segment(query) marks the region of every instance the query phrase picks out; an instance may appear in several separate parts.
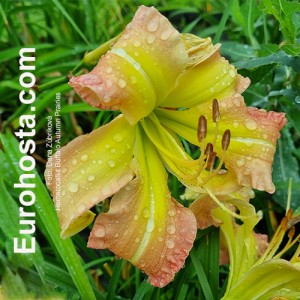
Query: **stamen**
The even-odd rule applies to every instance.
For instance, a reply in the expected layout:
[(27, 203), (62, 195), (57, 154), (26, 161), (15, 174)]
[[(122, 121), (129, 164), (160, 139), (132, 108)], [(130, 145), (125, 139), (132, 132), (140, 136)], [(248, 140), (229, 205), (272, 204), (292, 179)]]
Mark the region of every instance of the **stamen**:
[(199, 143), (203, 141), (205, 139), (207, 132), (207, 122), (206, 118), (202, 115), (201, 115), (198, 121), (198, 128), (197, 132), (198, 138)]
[(230, 143), (230, 140), (231, 134), (229, 129), (225, 130), (225, 131), (222, 138), (222, 148), (225, 152), (228, 148)]
[(206, 157), (208, 157), (213, 151), (213, 145), (210, 143), (209, 142), (206, 146), (205, 153)]
[(217, 99), (213, 99), (212, 108), (212, 117), (214, 122), (217, 123), (219, 120), (220, 115), (219, 106)]
[(207, 169), (211, 171), (212, 173), (213, 168), (216, 158), (216, 152), (212, 152), (208, 157), (207, 162)]

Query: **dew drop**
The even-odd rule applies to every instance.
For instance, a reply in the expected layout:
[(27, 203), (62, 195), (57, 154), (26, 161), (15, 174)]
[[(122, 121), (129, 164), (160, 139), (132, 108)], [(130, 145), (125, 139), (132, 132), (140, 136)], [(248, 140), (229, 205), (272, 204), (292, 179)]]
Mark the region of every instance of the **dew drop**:
[(98, 164), (102, 164), (103, 163), (102, 160), (98, 160)]
[(150, 210), (148, 208), (144, 208), (142, 214), (144, 218), (149, 218), (150, 216)]
[(165, 30), (167, 31), (163, 31), (160, 36), (161, 39), (164, 40), (168, 40), (172, 33), (172, 30)]
[(123, 140), (123, 136), (119, 133), (118, 133), (113, 136), (113, 140), (116, 142), (121, 142)]
[(173, 249), (175, 246), (174, 240), (172, 239), (168, 239), (166, 242), (166, 247), (169, 249)]
[(109, 159), (108, 164), (111, 168), (115, 167), (115, 162), (112, 160), (110, 160)]
[(130, 38), (130, 34), (124, 34), (123, 37), (125, 39), (129, 39)]
[(62, 169), (62, 173), (65, 174), (66, 173), (68, 169), (65, 167), (63, 168)]
[(168, 216), (174, 217), (176, 215), (176, 211), (172, 209), (170, 210), (169, 210), (167, 214), (168, 214)]
[(215, 90), (214, 87), (212, 87), (209, 89), (212, 94)]
[(134, 47), (140, 47), (141, 46), (141, 42), (137, 40), (135, 42), (134, 40), (134, 44), (133, 42)]
[(119, 79), (118, 82), (118, 84), (120, 88), (124, 88), (126, 85), (126, 81), (122, 79)]
[(167, 226), (167, 232), (170, 234), (174, 234), (176, 231), (176, 229), (174, 225), (172, 224), (171, 224)]
[(267, 139), (268, 135), (265, 133), (261, 136), (265, 139)]
[(106, 143), (105, 148), (109, 149), (111, 147), (108, 143), (107, 145)]
[(89, 155), (85, 154), (81, 156), (81, 160), (83, 161), (87, 161), (88, 160), (88, 156)]
[(257, 127), (257, 126), (256, 122), (252, 120), (247, 120), (249, 121), (246, 121), (245, 125), (247, 129), (251, 130), (255, 130)]
[(139, 217), (137, 216), (139, 215), (135, 215), (134, 218), (135, 221), (137, 221)]
[(77, 163), (78, 162), (77, 159), (73, 159), (72, 161), (72, 165), (75, 166)]
[(98, 195), (94, 195), (91, 197), (91, 201), (94, 203), (99, 201), (99, 196)]
[(78, 191), (79, 187), (77, 182), (71, 182), (69, 185), (69, 191), (73, 193), (76, 193)]
[(137, 243), (141, 240), (139, 238), (135, 238), (134, 242), (135, 240), (135, 243)]
[(159, 26), (159, 24), (157, 18), (154, 19), (151, 19), (148, 23), (146, 29), (147, 27), (147, 31), (152, 32), (158, 31), (157, 30)]
[(162, 242), (163, 240), (162, 236), (161, 238), (160, 236), (158, 239), (159, 242)]
[(116, 150), (117, 149), (114, 148), (110, 149), (110, 153), (114, 154), (115, 152), (116, 154)]
[(96, 236), (100, 238), (105, 236), (106, 232), (106, 230), (104, 226), (103, 225), (99, 225), (95, 231), (94, 233), (95, 235)]
[(95, 175), (89, 175), (87, 179), (89, 181), (94, 181), (95, 179)]
[(233, 78), (234, 78), (236, 74), (234, 70), (235, 69), (230, 69), (229, 72), (229, 76)]
[(155, 41), (156, 37), (156, 36), (152, 34), (148, 34), (150, 35), (147, 35), (146, 40), (149, 45), (153, 43)]
[(110, 66), (106, 68), (106, 73), (111, 73), (112, 71), (112, 66), (111, 68)]
[(83, 169), (81, 169), (80, 172), (82, 175), (86, 173), (87, 172)]

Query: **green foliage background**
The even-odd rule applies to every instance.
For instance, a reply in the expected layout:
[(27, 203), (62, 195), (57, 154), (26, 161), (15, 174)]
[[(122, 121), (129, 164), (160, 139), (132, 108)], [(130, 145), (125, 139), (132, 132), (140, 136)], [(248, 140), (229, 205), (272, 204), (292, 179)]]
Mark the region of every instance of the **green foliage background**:
[[(0, 294), (6, 299), (207, 299), (219, 299), (225, 290), (228, 266), (218, 266), (219, 248), (219, 232), (213, 228), (198, 232), (197, 239), (185, 266), (167, 287), (160, 289), (150, 286), (141, 272), (126, 262), (115, 258), (109, 251), (95, 251), (86, 247), (89, 228), (71, 239), (61, 240), (59, 236), (59, 226), (51, 198), (43, 182), (46, 155), (45, 144), (46, 116), (53, 114), (55, 93), (62, 92), (62, 145), (82, 134), (109, 122), (115, 116), (115, 112), (104, 112), (90, 107), (77, 96), (67, 84), (67, 76), (80, 62), (85, 52), (93, 49), (120, 33), (130, 20), (139, 5), (153, 5), (165, 15), (180, 32), (190, 32), (202, 37), (212, 36), (214, 43), (222, 42), (222, 54), (234, 64), (241, 74), (250, 78), (253, 83), (244, 94), (247, 104), (268, 110), (285, 111), (289, 124), (283, 129), (275, 159), (273, 177), (277, 189), (274, 195), (258, 192), (253, 202), (257, 209), (264, 211), (264, 218), (260, 223), (258, 230), (272, 235), (276, 222), (285, 212), (288, 184), (292, 177), (292, 198), (291, 207), (295, 210), (300, 207), (300, 184), (299, 171), (300, 149), (300, 57), (299, 35), (300, 29), (300, 3), (296, 1), (280, 0), (228, 0), (207, 1), (181, 0), (168, 1), (156, 0), (151, 1), (115, 0), (0, 0), (0, 110), (1, 133), (0, 152)], [(19, 168), (18, 142), (11, 132), (17, 131), (19, 116), (26, 113), (26, 105), (20, 105), (18, 97), (21, 87), (19, 83), (19, 50), (23, 47), (36, 47), (36, 75), (38, 87), (36, 105), (36, 141), (38, 148), (34, 156), (37, 162), (35, 183), (37, 200), (34, 209), (36, 213), (38, 246), (35, 255), (13, 254), (12, 238), (18, 235), (18, 192), (12, 188), (22, 172)], [(183, 192), (183, 188), (175, 178), (170, 178), (170, 188), (176, 199)], [(94, 208), (97, 213), (107, 208), (105, 203)], [(192, 154), (195, 148), (185, 143), (186, 150)], [(81, 66), (88, 69), (92, 66)]]

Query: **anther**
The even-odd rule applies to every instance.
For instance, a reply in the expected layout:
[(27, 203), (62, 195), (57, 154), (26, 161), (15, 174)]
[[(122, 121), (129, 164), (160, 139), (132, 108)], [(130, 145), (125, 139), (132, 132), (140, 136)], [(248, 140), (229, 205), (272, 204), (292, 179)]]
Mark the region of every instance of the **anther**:
[(205, 151), (206, 158), (207, 157), (213, 152), (213, 145), (211, 143), (207, 143)]
[(294, 236), (295, 232), (295, 228), (296, 227), (292, 226), (289, 231), (288, 234), (289, 239), (292, 239)]
[(216, 152), (212, 152), (209, 156), (207, 162), (207, 168), (208, 170), (212, 170), (213, 167), (216, 159)]
[(219, 106), (217, 99), (213, 99), (212, 106), (212, 117), (214, 122), (217, 123), (219, 119), (220, 115)]
[(229, 129), (225, 130), (225, 131), (222, 138), (222, 148), (225, 152), (228, 148), (230, 143), (230, 140), (231, 134)]
[(204, 140), (206, 136), (207, 132), (207, 122), (206, 118), (202, 115), (199, 117), (198, 124), (198, 131), (197, 129), (198, 141), (200, 142)]

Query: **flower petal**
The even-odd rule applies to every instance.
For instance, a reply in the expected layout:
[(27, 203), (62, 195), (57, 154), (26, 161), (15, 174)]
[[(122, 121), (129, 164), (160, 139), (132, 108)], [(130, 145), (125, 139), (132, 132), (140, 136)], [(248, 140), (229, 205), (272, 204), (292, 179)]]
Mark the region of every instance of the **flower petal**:
[(185, 67), (188, 60), (188, 56), (180, 35), (172, 26), (169, 21), (154, 8), (149, 8), (142, 5), (136, 13), (132, 21), (126, 28), (121, 36), (110, 51), (101, 58), (97, 66), (88, 74), (77, 77), (73, 77), (70, 81), (70, 85), (74, 87), (77, 93), (83, 97), (86, 101), (92, 105), (106, 109), (120, 109), (131, 124), (135, 124), (140, 119), (148, 115), (153, 109), (175, 86), (177, 77), (181, 74)]
[[(130, 166), (133, 154), (133, 147), (136, 128), (129, 125), (123, 116), (119, 116), (110, 123), (95, 130), (90, 134), (78, 137), (65, 146), (55, 155), (49, 160), (45, 174), (52, 174), (52, 180), (46, 175), (46, 182), (48, 187), (52, 193), (62, 229), (61, 236), (67, 237), (78, 232), (88, 225), (93, 219), (93, 215), (88, 209), (113, 194), (129, 182), (134, 176)], [(61, 167), (56, 167), (57, 163)]]
[[(250, 80), (239, 75), (236, 70), (225, 58), (221, 57), (218, 51), (218, 45), (213, 46), (209, 40), (204, 40), (199, 38), (198, 45), (199, 49), (195, 54), (190, 57), (190, 62), (194, 63), (193, 67), (187, 69), (178, 79), (178, 85), (167, 97), (160, 106), (175, 108), (176, 107), (188, 108), (203, 103), (210, 102), (215, 98), (219, 100), (227, 97), (236, 92), (241, 93), (249, 86)], [(192, 48), (190, 44), (187, 48), (188, 53)]]
[[(230, 145), (226, 152), (225, 163), (226, 168), (233, 171), (237, 177), (238, 185), (251, 187), (260, 190), (265, 190), (273, 194), (275, 189), (273, 184), (271, 175), (272, 171), (272, 166), (277, 140), (280, 136), (279, 132), (286, 122), (285, 113), (268, 112), (254, 108), (246, 108), (242, 95), (236, 94), (234, 96), (224, 99), (219, 102), (220, 106), (220, 119), (218, 123), (218, 132), (214, 149), (220, 157), (223, 151), (221, 142), (223, 133), (228, 129), (231, 131)], [(203, 114), (207, 120), (207, 135), (206, 142), (213, 142), (216, 131), (211, 114), (211, 104), (210, 102), (189, 109), (184, 111), (175, 111), (164, 109), (156, 109), (156, 114), (159, 118), (161, 123), (174, 131), (195, 145), (199, 144), (197, 136), (198, 117)], [(261, 167), (257, 168), (258, 164)]]
[(136, 157), (138, 165), (138, 177), (115, 195), (112, 200), (109, 212), (98, 216), (90, 236), (88, 246), (100, 249), (108, 248), (118, 256), (130, 261), (139, 268), (149, 275), (149, 280), (152, 285), (162, 287), (171, 281), (178, 270), (182, 267), (195, 239), (196, 231), (196, 220), (190, 211), (179, 204), (171, 197), (167, 184), (167, 175), (160, 161), (152, 144), (144, 136), (143, 144), (139, 138), (136, 153)]
[(221, 300), (232, 300), (239, 299), (242, 294), (244, 299), (258, 299), (262, 300), (277, 299), (300, 299), (300, 268), (282, 259), (272, 259), (252, 269), (242, 277), (240, 281), (230, 289), (228, 293)]

